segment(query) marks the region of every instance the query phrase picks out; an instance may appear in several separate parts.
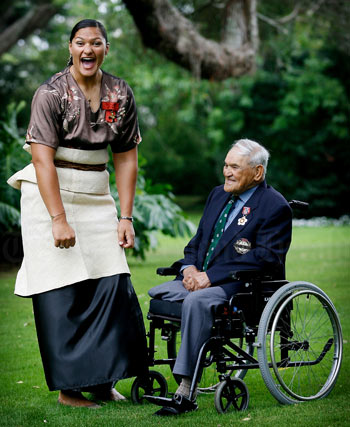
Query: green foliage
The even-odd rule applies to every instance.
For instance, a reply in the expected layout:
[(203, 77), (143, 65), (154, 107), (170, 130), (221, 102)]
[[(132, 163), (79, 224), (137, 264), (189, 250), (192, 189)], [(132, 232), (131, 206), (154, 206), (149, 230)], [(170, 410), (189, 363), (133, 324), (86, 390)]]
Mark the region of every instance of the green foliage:
[[(163, 186), (159, 185), (154, 189), (149, 181), (146, 181), (141, 170), (138, 177), (137, 188), (135, 198), (133, 215), (134, 219), (135, 239), (135, 246), (132, 250), (132, 255), (145, 260), (147, 250), (154, 249), (158, 246), (158, 235), (160, 230), (165, 235), (173, 237), (181, 237), (194, 235), (195, 227), (193, 223), (184, 217), (184, 214), (181, 209), (173, 200), (174, 196), (170, 193), (167, 185)], [(111, 192), (115, 200), (119, 213), (120, 207), (118, 195), (116, 190), (111, 184)], [(156, 190), (159, 194), (152, 194), (148, 192)], [(111, 173), (111, 181), (114, 181), (114, 173)]]
[[(349, 196), (350, 174), (350, 113), (346, 82), (337, 72), (337, 62), (342, 56), (331, 56), (325, 40), (313, 38), (308, 27), (304, 22), (289, 39), (277, 39), (254, 76), (247, 76), (237, 81), (231, 79), (221, 83), (195, 81), (190, 77), (159, 69), (147, 76), (147, 83), (139, 91), (139, 101), (144, 109), (145, 99), (148, 104), (146, 114), (141, 116), (144, 133), (143, 152), (148, 161), (145, 173), (155, 181), (163, 179), (172, 184), (176, 194), (199, 194), (206, 195), (211, 187), (222, 182), (222, 162), (229, 147), (234, 140), (245, 137), (259, 141), (271, 151), (272, 156), (268, 173), (268, 181), (284, 194), (287, 199), (298, 198), (310, 202), (310, 216), (324, 215), (336, 217), (349, 212), (346, 200)], [(150, 111), (154, 112), (153, 120), (149, 120)], [(176, 79), (176, 86), (170, 83)], [(150, 95), (157, 93), (156, 99)]]
[(18, 191), (14, 191), (6, 182), (9, 177), (23, 167), (29, 160), (28, 154), (23, 150), (23, 137), (19, 132), (17, 125), (17, 115), (24, 107), (24, 103), (20, 102), (17, 106), (13, 103), (8, 105), (1, 118), (0, 125), (0, 215), (0, 235), (7, 230), (12, 230), (20, 228), (20, 215), (19, 211), (20, 199), (20, 195)]
[[(212, 187), (222, 182), (222, 163), (227, 150), (234, 140), (244, 137), (255, 139), (268, 147), (272, 154), (267, 180), (289, 199), (298, 198), (311, 202), (310, 216), (323, 215), (336, 217), (349, 212), (347, 202), (350, 184), (350, 113), (349, 108), (350, 86), (349, 82), (350, 68), (349, 55), (339, 50), (331, 37), (335, 29), (330, 24), (336, 15), (300, 15), (283, 26), (285, 33), (259, 19), (261, 43), (256, 74), (236, 80), (229, 79), (221, 83), (196, 80), (188, 73), (149, 49), (144, 48), (136, 28), (122, 1), (82, 0), (78, 2), (67, 1), (59, 14), (52, 19), (47, 27), (21, 43), (0, 59), (0, 94), (5, 105), (12, 100), (23, 99), (27, 101), (18, 118), (20, 127), (26, 128), (28, 122), (31, 96), (39, 84), (64, 67), (68, 58), (68, 41), (71, 28), (78, 20), (87, 17), (96, 18), (104, 22), (109, 34), (110, 50), (103, 67), (107, 71), (126, 79), (133, 89), (137, 103), (143, 140), (139, 150), (147, 160), (145, 175), (155, 186), (164, 182), (169, 183), (176, 195), (191, 194), (205, 198)], [(204, 0), (171, 0), (189, 19), (193, 20), (204, 35), (218, 39), (221, 26), (219, 3), (209, 3)], [(295, 2), (274, 0), (258, 2), (259, 13), (277, 19), (288, 14), (295, 8)]]

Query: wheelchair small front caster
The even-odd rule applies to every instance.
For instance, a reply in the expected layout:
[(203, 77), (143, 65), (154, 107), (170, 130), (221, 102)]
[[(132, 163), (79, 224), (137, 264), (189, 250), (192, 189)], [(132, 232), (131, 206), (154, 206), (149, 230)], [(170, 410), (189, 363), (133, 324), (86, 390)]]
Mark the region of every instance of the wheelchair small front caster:
[(249, 394), (248, 389), (245, 383), (239, 378), (234, 378), (228, 377), (221, 381), (216, 390), (215, 395), (215, 406), (219, 414), (220, 413), (225, 413), (231, 410), (235, 410), (242, 411), (248, 408), (249, 400)]
[(143, 396), (146, 394), (147, 395), (166, 397), (168, 393), (168, 388), (167, 381), (161, 373), (157, 371), (149, 371), (146, 375), (138, 377), (134, 380), (131, 390), (131, 398), (133, 403), (138, 404), (142, 404), (144, 400)]

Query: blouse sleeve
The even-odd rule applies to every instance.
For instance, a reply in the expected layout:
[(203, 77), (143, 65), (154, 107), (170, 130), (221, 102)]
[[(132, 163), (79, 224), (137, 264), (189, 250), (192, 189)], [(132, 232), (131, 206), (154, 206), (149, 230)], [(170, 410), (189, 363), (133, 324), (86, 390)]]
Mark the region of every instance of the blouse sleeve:
[(60, 99), (59, 92), (48, 85), (42, 85), (37, 90), (32, 100), (31, 115), (26, 137), (26, 144), (36, 143), (41, 144), (57, 149), (59, 144), (60, 138), (61, 120)]
[(125, 106), (125, 115), (123, 116), (121, 125), (119, 129), (119, 136), (116, 140), (111, 143), (111, 148), (113, 153), (119, 153), (128, 151), (132, 149), (140, 143), (142, 139), (140, 133), (137, 114), (136, 104), (133, 93), (130, 87), (127, 84), (127, 100)]

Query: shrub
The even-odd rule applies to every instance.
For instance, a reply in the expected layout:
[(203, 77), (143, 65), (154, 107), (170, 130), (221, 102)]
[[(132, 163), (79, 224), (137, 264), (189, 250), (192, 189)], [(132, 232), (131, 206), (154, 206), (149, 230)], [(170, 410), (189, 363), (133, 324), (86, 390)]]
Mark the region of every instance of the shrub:
[(12, 231), (19, 230), (20, 226), (20, 192), (12, 189), (6, 182), (9, 177), (29, 162), (29, 156), (23, 149), (23, 135), (20, 135), (17, 125), (17, 114), (24, 108), (25, 104), (23, 101), (17, 105), (13, 103), (9, 104), (2, 115), (0, 123), (0, 213), (0, 235), (7, 231)]
[[(157, 239), (157, 235), (159, 231), (166, 235), (173, 237), (181, 236), (182, 237), (186, 235), (191, 236), (195, 232), (195, 228), (194, 224), (185, 218), (181, 209), (173, 200), (174, 196), (170, 191), (169, 186), (163, 185), (152, 186), (150, 182), (145, 180), (142, 169), (138, 176), (133, 215), (134, 217), (134, 227), (136, 236), (135, 241), (135, 246), (132, 252), (133, 256), (145, 259), (147, 250), (156, 248), (158, 243)], [(115, 185), (111, 183), (111, 193), (115, 200), (119, 213), (120, 209), (119, 200)], [(112, 173), (110, 179), (114, 181), (114, 173)]]

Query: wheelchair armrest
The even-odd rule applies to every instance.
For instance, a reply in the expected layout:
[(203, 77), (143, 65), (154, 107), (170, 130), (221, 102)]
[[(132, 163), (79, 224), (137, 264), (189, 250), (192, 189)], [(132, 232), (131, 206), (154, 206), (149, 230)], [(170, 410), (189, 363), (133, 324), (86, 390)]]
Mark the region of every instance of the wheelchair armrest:
[(261, 280), (266, 275), (260, 270), (240, 270), (238, 271), (234, 271), (230, 272), (231, 277), (235, 280), (242, 281)]
[(161, 268), (157, 268), (156, 272), (158, 275), (165, 276), (178, 275), (178, 271), (175, 268), (171, 267), (159, 267)]
[(234, 271), (230, 272), (231, 277), (235, 280), (246, 282), (265, 281), (273, 280), (276, 277), (280, 276), (277, 271), (273, 271), (263, 270), (265, 271), (252, 269), (250, 270), (246, 270)]

